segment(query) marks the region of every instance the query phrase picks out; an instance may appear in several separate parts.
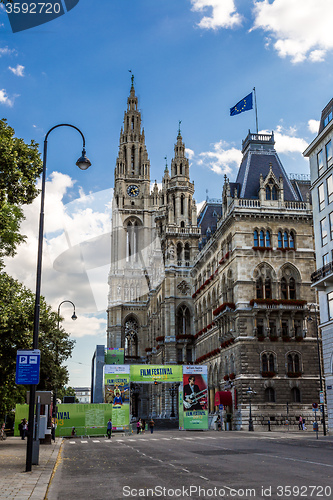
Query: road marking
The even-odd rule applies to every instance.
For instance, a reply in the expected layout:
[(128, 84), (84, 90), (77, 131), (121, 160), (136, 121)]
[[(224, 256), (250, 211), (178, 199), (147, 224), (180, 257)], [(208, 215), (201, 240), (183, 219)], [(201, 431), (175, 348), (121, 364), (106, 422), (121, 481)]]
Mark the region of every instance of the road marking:
[(203, 476), (198, 476), (201, 478), (205, 480), (209, 481), (209, 479)]
[(162, 438), (162, 440), (171, 440), (171, 438)]
[(177, 466), (175, 465), (170, 463), (169, 465), (175, 467)]
[(105, 440), (104, 441), (104, 442), (109, 443), (113, 442), (112, 441), (108, 439), (107, 439)]
[(89, 442), (85, 440), (81, 440), (81, 443), (87, 443)]
[(189, 437), (185, 437), (184, 439), (189, 440), (193, 440), (194, 438)]
[(117, 439), (116, 442), (123, 442), (125, 440), (119, 439)]
[(172, 439), (178, 440), (182, 440), (182, 438), (174, 438)]
[(72, 441), (70, 441), (69, 444), (76, 444), (76, 442)]
[(157, 441), (159, 439), (155, 438), (151, 438), (151, 440)]
[(133, 439), (128, 439), (128, 441), (135, 442), (137, 440)]
[[(296, 462), (300, 462), (308, 464), (318, 465), (321, 466), (325, 466), (333, 468), (333, 465), (329, 464), (315, 462), (307, 460), (297, 459), (285, 457), (277, 456), (273, 455), (269, 455), (269, 457), (271, 457), (279, 459), (292, 461)], [(263, 456), (267, 457), (267, 454), (265, 454), (255, 453), (255, 455)]]
[(99, 440), (91, 440), (95, 443), (99, 443), (101, 441)]
[(184, 471), (189, 473), (190, 471), (186, 469), (181, 469)]

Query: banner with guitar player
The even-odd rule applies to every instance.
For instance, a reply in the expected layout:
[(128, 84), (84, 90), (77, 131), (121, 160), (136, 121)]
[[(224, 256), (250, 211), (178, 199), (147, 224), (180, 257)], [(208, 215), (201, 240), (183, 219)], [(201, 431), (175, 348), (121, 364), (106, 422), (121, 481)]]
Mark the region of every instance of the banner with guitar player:
[(105, 365), (104, 369), (105, 399), (105, 403), (108, 403), (112, 405), (112, 430), (124, 430), (129, 428), (130, 412), (130, 393), (129, 389), (130, 385), (130, 365)]
[(188, 430), (193, 429), (208, 429), (208, 394), (207, 371), (207, 366), (203, 365), (198, 366), (194, 365), (190, 365), (188, 366), (183, 366), (183, 419), (184, 429)]

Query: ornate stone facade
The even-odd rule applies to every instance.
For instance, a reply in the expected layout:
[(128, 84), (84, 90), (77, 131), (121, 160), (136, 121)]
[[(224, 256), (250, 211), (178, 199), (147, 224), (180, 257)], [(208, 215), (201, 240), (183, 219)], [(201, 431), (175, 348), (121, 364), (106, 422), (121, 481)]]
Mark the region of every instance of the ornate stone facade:
[[(225, 178), (221, 203), (207, 201), (197, 218), (194, 188), (189, 176), (189, 165), (180, 129), (176, 140), (170, 173), (166, 165), (160, 190), (156, 182), (150, 191), (150, 166), (134, 88), (132, 84), (120, 137), (119, 151), (116, 165), (113, 206), (111, 267), (109, 276), (108, 347), (125, 347), (125, 362), (164, 364), (207, 363), (209, 371), (210, 411), (215, 412), (214, 393), (223, 390), (232, 391), (233, 405), (226, 408), (225, 416), (234, 428), (244, 428), (248, 420), (249, 398), (247, 393), (249, 386), (257, 393), (252, 398), (254, 425), (267, 424), (268, 418), (279, 423), (285, 422), (288, 411), (289, 420), (305, 412), (310, 417), (311, 404), (316, 398), (318, 386), (315, 335), (307, 323), (308, 304), (316, 300), (310, 285), (310, 276), (314, 269), (312, 213), (308, 195), (309, 186), (289, 180), (274, 149), (274, 136), (250, 134), (243, 143), (243, 158), (235, 184)], [(162, 383), (158, 387), (141, 388), (139, 415), (170, 416), (170, 394)], [(136, 388), (136, 405), (140, 389)]]

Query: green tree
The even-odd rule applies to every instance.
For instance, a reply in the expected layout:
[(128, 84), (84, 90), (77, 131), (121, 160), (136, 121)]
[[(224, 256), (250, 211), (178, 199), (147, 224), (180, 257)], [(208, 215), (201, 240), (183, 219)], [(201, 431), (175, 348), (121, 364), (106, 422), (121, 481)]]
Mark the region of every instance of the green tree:
[[(15, 385), (16, 354), (17, 350), (32, 348), (32, 339), (35, 296), (31, 291), (5, 273), (0, 273), (0, 382), (0, 419), (17, 404), (25, 401), (25, 393), (29, 388), (25, 386), (19, 386)], [(62, 366), (63, 362), (70, 357), (75, 343), (63, 329), (57, 329), (58, 316), (46, 303), (43, 297), (41, 297), (39, 345), (41, 353), (40, 382), (36, 390), (53, 390), (56, 383), (59, 388), (68, 382), (68, 372), (66, 367)]]
[(14, 136), (14, 131), (3, 118), (0, 122), (0, 270), (3, 265), (3, 257), (8, 256), (14, 256), (17, 246), (25, 240), (24, 236), (20, 234), (20, 225), (24, 217), (22, 205), (31, 203), (38, 194), (38, 190), (36, 186), (36, 181), (42, 171), (42, 163), (38, 149), (38, 144), (33, 141), (27, 145), (23, 140)]

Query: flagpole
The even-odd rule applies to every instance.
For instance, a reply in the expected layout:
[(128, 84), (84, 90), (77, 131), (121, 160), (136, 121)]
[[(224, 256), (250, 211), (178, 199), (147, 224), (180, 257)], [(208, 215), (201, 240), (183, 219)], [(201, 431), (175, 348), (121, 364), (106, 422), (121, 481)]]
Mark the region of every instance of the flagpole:
[(255, 86), (253, 89), (254, 93), (255, 109), (256, 125), (256, 132), (258, 135), (258, 121), (257, 108), (256, 93)]

